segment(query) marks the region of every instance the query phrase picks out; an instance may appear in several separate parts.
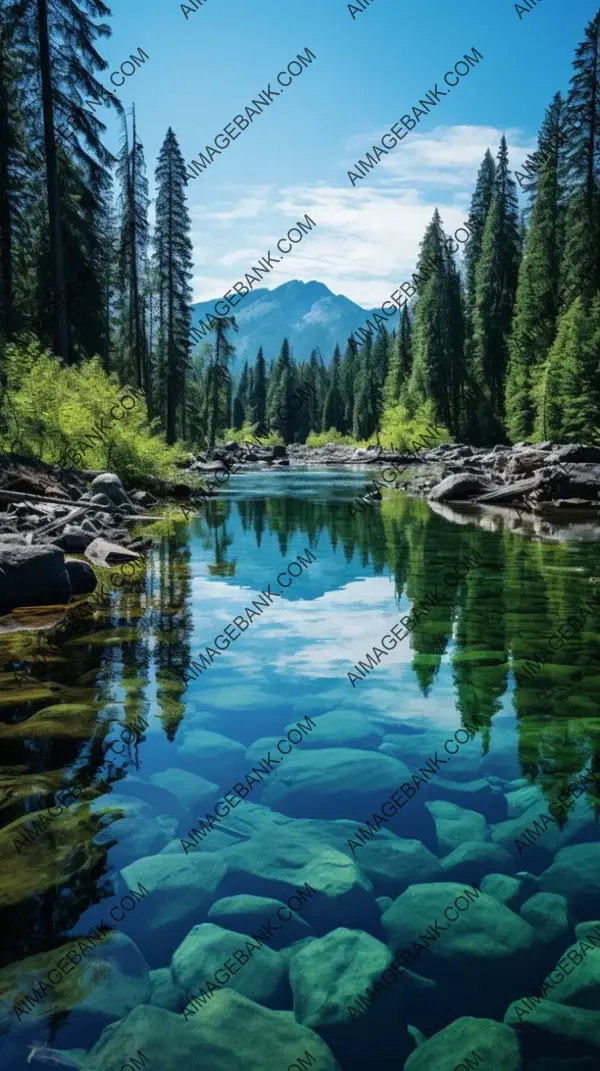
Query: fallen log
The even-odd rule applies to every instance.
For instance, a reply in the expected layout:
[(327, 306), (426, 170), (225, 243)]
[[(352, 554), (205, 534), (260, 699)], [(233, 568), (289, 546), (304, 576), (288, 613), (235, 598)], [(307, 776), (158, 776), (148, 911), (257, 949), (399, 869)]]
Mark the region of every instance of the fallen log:
[(84, 510), (115, 511), (122, 507), (117, 507), (112, 504), (108, 505), (104, 504), (87, 502), (81, 503), (73, 500), (47, 496), (37, 496), (21, 492), (8, 491), (3, 489), (0, 492), (0, 502), (11, 503), (15, 504), (29, 502), (34, 503), (63, 505)]

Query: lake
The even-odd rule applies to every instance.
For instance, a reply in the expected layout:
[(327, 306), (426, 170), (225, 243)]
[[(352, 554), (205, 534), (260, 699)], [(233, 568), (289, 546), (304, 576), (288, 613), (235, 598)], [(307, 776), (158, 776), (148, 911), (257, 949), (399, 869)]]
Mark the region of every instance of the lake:
[[(396, 492), (352, 518), (348, 503), (363, 490), (372, 472), (348, 469), (258, 471), (231, 478), (225, 492), (188, 523), (176, 508), (153, 531), (159, 538), (142, 583), (112, 589), (97, 612), (51, 649), (33, 626), (0, 632), (2, 861), (0, 888), (5, 937), (0, 974), (0, 1065), (8, 1071), (42, 1059), (97, 1071), (142, 1066), (169, 1071), (185, 1058), (212, 1069), (403, 1068), (426, 1071), (418, 1045), (440, 1030), (438, 1071), (472, 1066), (583, 1069), (600, 1033), (600, 852), (597, 835), (600, 722), (600, 606), (597, 602), (600, 549), (595, 542), (535, 542), (506, 530), (450, 523), (422, 501)], [(554, 1019), (552, 1051), (535, 1021)], [(26, 611), (18, 619), (36, 627), (49, 611)]]

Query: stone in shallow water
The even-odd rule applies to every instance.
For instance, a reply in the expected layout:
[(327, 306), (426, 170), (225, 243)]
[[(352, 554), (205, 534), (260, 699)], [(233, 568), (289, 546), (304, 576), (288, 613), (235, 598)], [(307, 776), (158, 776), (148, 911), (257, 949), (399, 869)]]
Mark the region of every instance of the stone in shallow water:
[(512, 909), (516, 910), (522, 897), (522, 883), (519, 879), (503, 874), (493, 873), (495, 874), (489, 874), (481, 880), (480, 885), (483, 892), (493, 897)]
[[(277, 912), (281, 909), (281, 914), (285, 920), (289, 914), (289, 910), (282, 901), (268, 897), (255, 896), (247, 894), (223, 898), (213, 904), (208, 913), (208, 919), (217, 925), (243, 933), (252, 933), (270, 918), (279, 926), (281, 917), (277, 918)], [(269, 947), (279, 949), (311, 935), (311, 928), (301, 915), (295, 915), (282, 926), (281, 932), (273, 932)]]
[(485, 818), (475, 810), (469, 810), (447, 801), (435, 801), (424, 804), (434, 818), (438, 843), (441, 854), (446, 855), (462, 845), (467, 841), (489, 841), (490, 837), (489, 830)]
[(344, 853), (311, 837), (310, 833), (302, 832), (292, 825), (279, 829), (273, 828), (266, 836), (253, 839), (247, 843), (218, 854), (219, 859), (226, 861), (227, 873), (219, 888), (220, 895), (225, 896), (243, 893), (281, 898), (285, 901), (307, 882), (315, 892), (301, 906), (300, 915), (320, 934), (341, 923), (349, 926), (370, 929), (378, 925), (380, 915), (371, 883), (362, 873), (356, 863)]
[(380, 919), (388, 944), (397, 953), (408, 950), (406, 962), (413, 970), (444, 983), (439, 999), (446, 1007), (446, 1020), (468, 1008), (487, 1016), (499, 1016), (514, 992), (515, 978), (532, 985), (537, 983), (535, 950), (539, 936), (531, 926), (499, 901), (466, 885), (446, 882), (410, 886)]
[[(293, 753), (271, 775), (263, 794), (264, 801), (284, 813), (308, 818), (353, 818), (360, 824), (380, 810), (381, 804), (397, 790), (406, 779), (406, 768), (395, 759), (380, 753), (340, 747)], [(405, 831), (419, 820), (422, 824), (424, 835), (419, 836), (424, 842), (435, 841), (434, 820), (424, 811), (422, 795), (418, 792), (411, 798), (400, 796), (400, 803), (404, 805), (397, 815), (388, 821), (394, 822)]]
[(147, 1003), (153, 1006), (162, 1008), (176, 1013), (185, 1003), (186, 994), (174, 981), (169, 967), (157, 969), (149, 972), (150, 982), (150, 991)]
[(219, 785), (186, 770), (171, 767), (149, 776), (152, 783), (170, 792), (180, 801), (182, 805), (191, 810), (193, 814), (213, 811), (214, 805), (220, 797)]
[(453, 781), (437, 776), (435, 783), (435, 795), (438, 800), (445, 800), (477, 811), (485, 816), (488, 821), (500, 822), (507, 817), (507, 806), (505, 796), (500, 786), (492, 783), (486, 778), (480, 778), (469, 781)]
[[(504, 1017), (504, 1022), (513, 1027), (522, 1038), (535, 1048), (536, 1055), (545, 1055), (565, 1058), (584, 1057), (588, 1055), (600, 1056), (600, 1014), (596, 1011), (562, 1005), (552, 1000), (543, 999), (529, 1007), (527, 998), (521, 998), (510, 1005)], [(564, 1071), (571, 1071), (570, 1063)]]
[[(227, 868), (220, 852), (190, 854), (186, 856), (182, 848), (179, 855), (167, 853), (154, 855), (139, 859), (122, 870), (122, 877), (129, 888), (137, 888), (139, 881), (150, 891), (152, 910), (145, 913), (145, 924), (151, 935), (165, 929), (165, 940), (174, 943), (182, 938), (199, 918), (204, 918), (211, 904), (216, 898), (217, 890)], [(134, 921), (136, 912), (129, 917)]]
[(376, 893), (382, 895), (397, 896), (411, 884), (426, 882), (442, 876), (442, 868), (438, 859), (418, 840), (395, 837), (382, 837), (367, 842), (353, 853), (356, 863), (372, 883)]
[(104, 833), (101, 839), (106, 843), (113, 839), (117, 842), (110, 850), (112, 863), (121, 868), (141, 857), (152, 855), (160, 851), (175, 833), (177, 824), (174, 818), (167, 816), (159, 816), (165, 819), (159, 823), (156, 813), (150, 805), (137, 798), (114, 792), (95, 799), (90, 805), (91, 812), (101, 817)]
[(600, 843), (571, 845), (558, 851), (551, 866), (540, 876), (540, 884), (543, 891), (556, 892), (565, 896), (578, 915), (592, 915), (597, 912), (598, 898), (600, 891)]
[(507, 851), (499, 845), (481, 841), (467, 841), (441, 860), (441, 866), (447, 880), (462, 881), (479, 881), (491, 872), (514, 873), (518, 864)]
[(229, 988), (214, 994), (210, 1002), (186, 1022), (182, 1017), (161, 1009), (145, 1006), (139, 1007), (110, 1030), (104, 1031), (83, 1066), (83, 1071), (114, 1071), (122, 1066), (127, 1054), (136, 1054), (140, 1048), (151, 1059), (151, 1071), (173, 1071), (178, 1068), (223, 1071), (241, 1068), (245, 1071), (283, 1071), (308, 1049), (314, 1058), (314, 1071), (342, 1071), (333, 1055), (317, 1034), (297, 1023), (291, 1012), (274, 1012), (254, 1003)]
[[(294, 1013), (298, 1021), (318, 1032), (331, 1048), (343, 1067), (361, 1066), (383, 1068), (400, 1064), (412, 1050), (413, 1044), (406, 1027), (416, 1019), (420, 1022), (434, 998), (435, 983), (408, 972), (399, 976), (386, 969), (393, 958), (387, 946), (372, 936), (359, 930), (337, 928), (322, 938), (310, 942), (290, 955), (290, 980), (294, 996)], [(367, 1002), (365, 1009), (357, 1000), (362, 994)], [(381, 981), (384, 970), (387, 976)]]
[[(429, 1038), (410, 1055), (404, 1066), (404, 1071), (449, 1071), (457, 1066), (464, 1066), (465, 1057), (471, 1059), (470, 1067), (476, 1064), (484, 1071), (522, 1071), (524, 1065), (517, 1035), (510, 1027), (494, 1020), (469, 1017), (463, 1017), (456, 1020), (440, 1032)], [(473, 1057), (474, 1050), (480, 1059)]]
[[(202, 989), (208, 993), (206, 984), (209, 980), (213, 985), (235, 990), (255, 1002), (278, 1008), (290, 1007), (291, 1003), (286, 966), (280, 955), (265, 944), (261, 946), (259, 933), (258, 940), (252, 935), (225, 929), (212, 923), (205, 923), (193, 927), (179, 946), (174, 951), (171, 961), (171, 973), (177, 985), (185, 991), (188, 1001)], [(227, 961), (231, 967), (222, 968)], [(242, 954), (239, 958), (235, 955), (239, 950)], [(269, 921), (266, 915), (263, 920), (265, 924)]]
[[(179, 761), (195, 773), (205, 774), (211, 777), (218, 776), (222, 785), (224, 778), (237, 774), (241, 776), (245, 772), (245, 761), (246, 747), (239, 742), (215, 732), (203, 729), (194, 729), (185, 732), (179, 747), (178, 756)], [(228, 784), (224, 786), (227, 791), (232, 785)]]
[(543, 941), (551, 941), (566, 934), (569, 928), (569, 906), (566, 898), (558, 894), (548, 893), (536, 893), (523, 903), (520, 909), (520, 915), (536, 929)]
[[(338, 746), (343, 747), (364, 749), (377, 748), (381, 742), (383, 735), (383, 731), (375, 726), (365, 715), (358, 711), (341, 708), (313, 719), (315, 726), (308, 735), (304, 736), (298, 746), (302, 748), (326, 748)], [(297, 722), (291, 722), (285, 729), (286, 733), (291, 729), (296, 727)]]

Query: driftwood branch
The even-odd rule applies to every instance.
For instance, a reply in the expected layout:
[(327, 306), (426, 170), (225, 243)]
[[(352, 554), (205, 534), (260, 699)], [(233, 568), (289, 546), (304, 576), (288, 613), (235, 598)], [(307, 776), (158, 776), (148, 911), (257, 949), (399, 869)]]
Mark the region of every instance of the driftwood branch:
[(36, 504), (56, 504), (86, 510), (111, 511), (115, 511), (120, 508), (113, 505), (105, 505), (97, 503), (86, 502), (82, 503), (68, 499), (46, 496), (39, 496), (26, 493), (4, 490), (6, 489), (0, 489), (0, 502), (11, 503), (17, 503), (30, 502)]

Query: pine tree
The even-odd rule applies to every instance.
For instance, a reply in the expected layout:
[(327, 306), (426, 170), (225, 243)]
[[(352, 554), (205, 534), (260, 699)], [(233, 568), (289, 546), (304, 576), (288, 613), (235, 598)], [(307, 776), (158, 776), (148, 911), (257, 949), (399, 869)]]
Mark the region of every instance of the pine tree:
[(343, 430), (345, 434), (353, 434), (355, 397), (355, 386), (360, 364), (360, 355), (356, 341), (351, 336), (348, 341), (341, 368), (341, 380), (344, 402)]
[(227, 336), (228, 330), (239, 331), (235, 318), (226, 316), (216, 320), (212, 328), (215, 338), (206, 375), (206, 421), (208, 445), (210, 451), (214, 448), (217, 436), (230, 422), (231, 396), (231, 383), (229, 371), (229, 363), (236, 350)]
[(266, 418), (267, 390), (267, 380), (265, 363), (262, 346), (260, 347), (257, 356), (254, 370), (253, 385), (253, 400), (252, 404), (253, 414), (253, 419), (257, 423), (259, 430), (265, 426)]
[(344, 415), (344, 406), (341, 388), (340, 370), (341, 358), (339, 346), (336, 344), (332, 358), (329, 382), (329, 386), (323, 407), (322, 431), (326, 432), (332, 429), (342, 431)]
[(570, 195), (567, 212), (564, 276), (567, 304), (575, 293), (589, 298), (600, 289), (600, 193), (598, 181), (600, 158), (600, 10), (586, 28), (584, 42), (577, 48), (574, 63), (575, 71), (567, 101), (567, 117), (570, 130), (567, 149)]
[(579, 296), (559, 319), (557, 335), (542, 375), (536, 387), (537, 409), (536, 436), (543, 439), (550, 438), (565, 442), (585, 442), (596, 441), (600, 430), (600, 294), (589, 303)]
[[(25, 239), (25, 219), (27, 204), (23, 191), (24, 182), (22, 176), (26, 155), (23, 122), (24, 101), (22, 89), (19, 83), (22, 73), (22, 62), (17, 49), (18, 12), (13, 4), (7, 4), (5, 8), (0, 10), (0, 351), (4, 343), (11, 340), (19, 325), (18, 314), (15, 304), (15, 284), (14, 243)], [(2, 382), (2, 370), (0, 361), (0, 387)]]
[(509, 362), (506, 383), (506, 423), (509, 436), (513, 441), (527, 439), (533, 432), (535, 417), (534, 393), (536, 382), (555, 336), (559, 301), (564, 219), (564, 187), (561, 177), (564, 134), (564, 107), (561, 95), (557, 93), (547, 111), (539, 139), (538, 156), (540, 165), (536, 180), (534, 198), (519, 276), (509, 348)]
[(361, 440), (368, 440), (374, 433), (379, 434), (379, 419), (380, 415), (377, 380), (372, 358), (372, 340), (369, 336), (364, 345), (359, 360), (354, 396), (353, 433), (354, 438)]
[(233, 405), (233, 426), (235, 430), (240, 430), (246, 419), (246, 410), (248, 394), (248, 383), (249, 377), (248, 362), (245, 361), (237, 389), (235, 393)]
[[(190, 221), (185, 195), (184, 161), (173, 131), (169, 128), (159, 154), (155, 176), (157, 191), (156, 203), (155, 260), (160, 292), (159, 358), (166, 389), (166, 403), (165, 422), (167, 441), (173, 444), (177, 435), (177, 426), (185, 394), (185, 379), (190, 345), (189, 336), (191, 321), (190, 303), (191, 293), (189, 282), (192, 272)], [(213, 447), (216, 430), (214, 397), (211, 392), (212, 442)], [(225, 321), (219, 321), (216, 325), (218, 348), (223, 336), (218, 333), (218, 326)]]
[(475, 189), (472, 197), (468, 221), (471, 228), (471, 237), (464, 250), (465, 275), (465, 309), (469, 336), (471, 332), (471, 320), (475, 303), (475, 278), (477, 265), (481, 255), (484, 229), (493, 195), (496, 171), (496, 166), (490, 150), (487, 148), (478, 172)]
[(503, 438), (504, 394), (507, 359), (507, 345), (516, 291), (519, 262), (519, 225), (515, 183), (509, 174), (507, 141), (503, 135), (499, 149), (493, 197), (484, 230), (481, 256), (476, 268), (476, 296), (473, 318), (472, 374), (480, 400), (479, 405), (480, 421), (479, 434), (483, 441), (497, 440)]
[[(95, 248), (99, 238), (99, 218), (105, 209), (104, 198), (109, 186), (108, 166), (114, 161), (99, 139), (105, 125), (86, 109), (88, 95), (107, 107), (122, 110), (118, 100), (96, 80), (95, 73), (109, 66), (96, 51), (96, 39), (111, 34), (106, 22), (94, 23), (93, 18), (104, 20), (111, 10), (101, 0), (35, 0), (20, 4), (20, 24), (21, 46), (28, 70), (27, 85), (38, 104), (38, 114), (33, 117), (31, 133), (33, 142), (39, 141), (41, 116), (43, 131), (43, 161), (48, 220), (54, 347), (55, 351), (69, 363), (76, 357), (71, 348), (69, 322), (72, 290), (77, 291), (82, 324), (81, 332), (85, 334), (85, 316), (101, 317), (102, 287), (97, 277), (88, 286), (89, 278), (100, 269), (100, 252)], [(71, 265), (72, 250), (78, 246), (87, 227), (88, 247), (82, 257), (89, 277), (81, 279), (78, 264)], [(85, 190), (85, 201), (78, 210), (74, 201), (68, 214), (65, 205), (69, 185)], [(93, 247), (94, 258), (89, 259), (89, 247)], [(82, 309), (87, 302), (89, 306), (86, 314)], [(68, 154), (63, 147), (68, 140)]]
[(416, 277), (418, 296), (415, 312), (413, 335), (414, 358), (411, 379), (407, 392), (414, 410), (429, 400), (433, 402), (435, 417), (456, 435), (461, 424), (461, 404), (464, 381), (464, 330), (459, 278), (453, 255), (449, 250), (437, 208), (422, 242)]
[(126, 119), (123, 115), (123, 138), (118, 160), (117, 171), (121, 184), (121, 217), (118, 291), (120, 310), (121, 357), (119, 370), (124, 381), (135, 382), (138, 388), (145, 391), (147, 402), (151, 411), (152, 396), (150, 378), (150, 365), (144, 323), (142, 288), (147, 272), (147, 254), (149, 237), (148, 216), (149, 199), (143, 148), (136, 135), (135, 114), (132, 110), (132, 144), (130, 150)]
[(311, 353), (306, 374), (307, 381), (314, 389), (311, 393), (306, 403), (307, 417), (308, 432), (320, 432), (322, 425), (322, 415), (326, 392), (324, 388), (326, 381), (326, 374), (319, 349), (315, 349)]
[(267, 416), (269, 425), (279, 431), (286, 443), (294, 440), (295, 429), (293, 416), (286, 418), (280, 414), (286, 412), (287, 403), (295, 385), (295, 369), (292, 362), (288, 340), (284, 338), (280, 353), (269, 379), (267, 397)]

